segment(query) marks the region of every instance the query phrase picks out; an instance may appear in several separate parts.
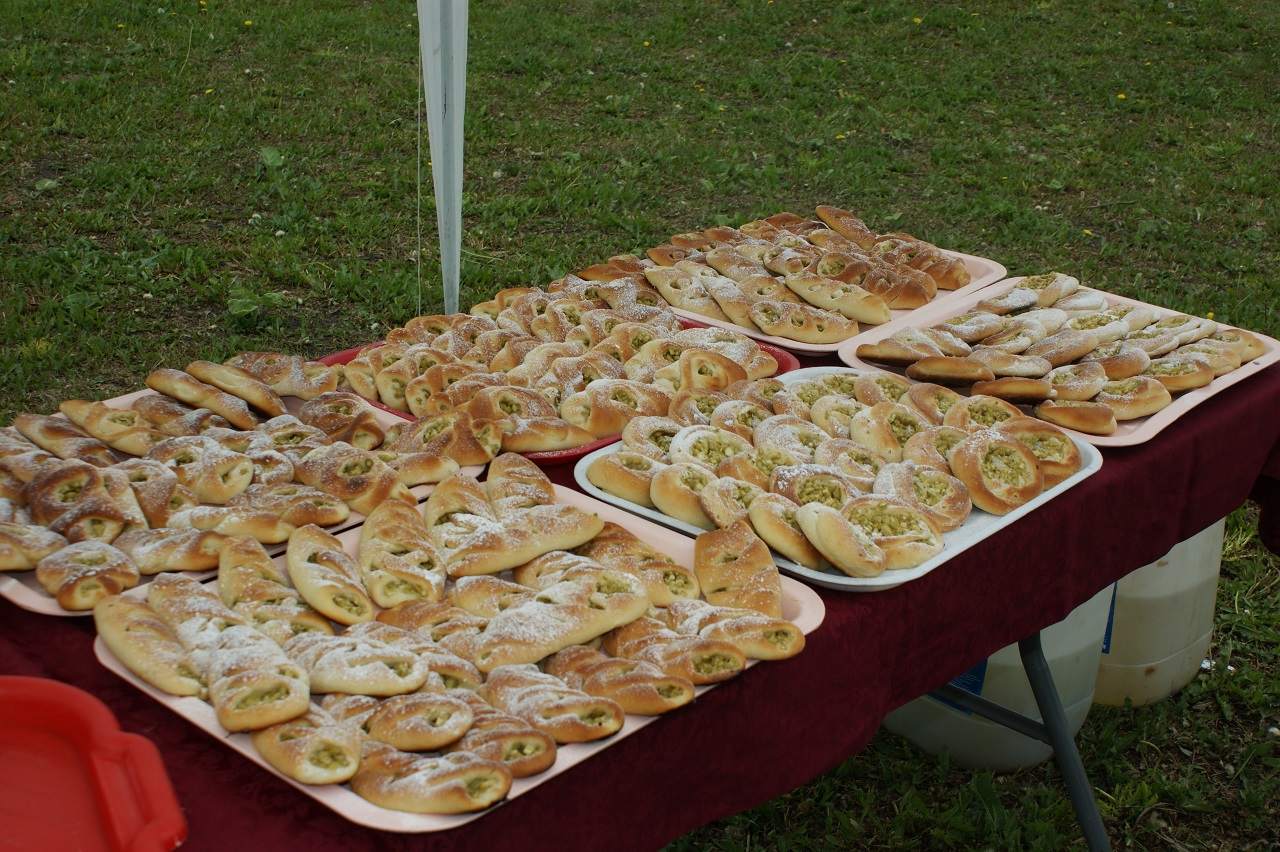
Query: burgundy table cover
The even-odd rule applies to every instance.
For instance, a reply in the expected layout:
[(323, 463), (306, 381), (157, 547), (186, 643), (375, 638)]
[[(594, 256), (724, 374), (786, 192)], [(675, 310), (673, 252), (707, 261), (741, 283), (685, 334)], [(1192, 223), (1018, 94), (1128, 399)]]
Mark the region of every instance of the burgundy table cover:
[[(1198, 407), (1145, 445), (1106, 449), (1100, 472), (916, 582), (876, 594), (821, 591), (828, 613), (802, 654), (788, 662), (764, 663), (580, 765), (461, 828), (424, 835), (398, 835), (352, 825), (168, 711), (103, 668), (94, 658), (92, 619), (44, 617), (0, 601), (0, 673), (53, 677), (96, 694), (117, 714), (122, 728), (151, 738), (160, 749), (189, 822), (188, 850), (223, 850), (247, 845), (275, 850), (380, 849), (652, 850), (707, 822), (765, 803), (828, 770), (865, 746), (887, 712), (967, 670), (990, 653), (1060, 619), (1108, 584), (1163, 555), (1172, 547), (1241, 505), (1263, 472), (1276, 473), (1280, 434), (1280, 367), (1273, 366)], [(549, 471), (562, 483), (571, 478), (571, 466)]]

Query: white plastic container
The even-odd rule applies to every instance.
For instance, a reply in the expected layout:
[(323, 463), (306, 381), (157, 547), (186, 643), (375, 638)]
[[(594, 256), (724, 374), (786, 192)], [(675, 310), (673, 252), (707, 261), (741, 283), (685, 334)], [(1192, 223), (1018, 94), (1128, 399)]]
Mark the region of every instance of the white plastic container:
[(1129, 574), (1118, 582), (1102, 651), (1094, 698), (1095, 703), (1122, 707), (1128, 698), (1136, 707), (1155, 703), (1182, 689), (1195, 677), (1208, 650), (1212, 632), (1225, 526), (1225, 518), (1175, 546), (1166, 556)]
[[(939, 754), (945, 746), (954, 765), (966, 768), (1009, 772), (1039, 764), (1052, 757), (1052, 747), (927, 694), (890, 713), (884, 720), (884, 728), (903, 736), (931, 754)], [(1059, 622), (1041, 631), (1042, 647), (1073, 735), (1080, 730), (1093, 702), (1094, 686), (1113, 589), (1110, 585)], [(1041, 720), (1016, 643), (1002, 649), (952, 683), (1022, 715)]]

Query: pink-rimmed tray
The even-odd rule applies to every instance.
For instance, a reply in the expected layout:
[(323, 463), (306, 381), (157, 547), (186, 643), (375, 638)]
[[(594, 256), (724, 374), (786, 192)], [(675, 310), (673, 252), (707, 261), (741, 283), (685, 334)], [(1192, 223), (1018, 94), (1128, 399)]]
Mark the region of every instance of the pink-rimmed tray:
[[(917, 309), (891, 311), (891, 320), (880, 327), (859, 324), (859, 332), (849, 340), (861, 340), (869, 329), (878, 329), (907, 319), (918, 312), (928, 310), (939, 304), (948, 304), (963, 298), (967, 295), (1001, 280), (1008, 273), (1004, 266), (993, 260), (956, 252), (947, 252), (962, 259), (971, 277), (970, 283), (954, 291), (939, 291), (929, 304)], [(673, 308), (673, 312), (686, 321), (709, 327), (717, 327), (740, 332), (762, 344), (766, 343), (784, 350), (809, 355), (835, 354), (845, 342), (822, 344), (811, 344), (767, 334), (723, 320), (714, 319), (683, 309)]]
[[(5, 599), (26, 610), (52, 616), (69, 617), (83, 617), (92, 615), (92, 611), (71, 611), (63, 609), (52, 596), (47, 593), (35, 576), (35, 570), (20, 572), (0, 573), (0, 597)], [(110, 408), (128, 409), (138, 397), (156, 392), (149, 390), (143, 390), (104, 401)], [(329, 533), (337, 533), (360, 525), (364, 519), (363, 514), (352, 511), (346, 521), (326, 528)], [(419, 502), (423, 500), (434, 490), (434, 485), (427, 484), (411, 487), (411, 491)], [(285, 397), (284, 401), (290, 412), (296, 414), (303, 401), (293, 397)], [(379, 412), (379, 421), (385, 426), (398, 424), (400, 420)], [(473, 475), (479, 475), (484, 466), (467, 466), (460, 470)], [(267, 545), (268, 552), (274, 554), (284, 552), (285, 544)], [(197, 579), (206, 579), (212, 572), (190, 572)], [(139, 584), (146, 585), (153, 578), (144, 575)]]
[[(95, 640), (95, 654), (102, 665), (186, 720), (298, 790), (353, 823), (390, 832), (425, 833), (450, 829), (484, 817), (486, 812), (458, 815), (411, 814), (381, 808), (356, 795), (347, 785), (305, 786), (283, 775), (266, 763), (254, 748), (248, 733), (229, 734), (217, 721), (213, 707), (198, 698), (173, 696), (156, 689), (130, 672), (99, 639)], [(687, 567), (693, 567), (694, 540), (683, 534), (648, 521), (589, 496), (558, 485), (554, 487), (558, 501), (595, 513), (605, 520), (618, 523)], [(507, 798), (518, 797), (661, 718), (628, 715), (621, 731), (603, 741), (558, 746), (556, 764), (545, 773), (515, 781)], [(826, 615), (822, 599), (804, 584), (783, 577), (783, 616), (808, 635), (818, 628)], [(338, 535), (345, 548), (354, 554), (360, 530), (349, 530)], [(673, 712), (698, 712), (697, 702)], [(715, 685), (697, 688), (699, 696)], [(749, 671), (739, 676), (750, 677)]]
[[(870, 592), (887, 590), (924, 576), (982, 540), (998, 532), (1079, 483), (1099, 470), (1104, 459), (1096, 448), (1080, 439), (1072, 437), (1082, 455), (1082, 468), (1072, 476), (1006, 515), (993, 515), (975, 508), (959, 528), (944, 534), (944, 550), (932, 559), (912, 568), (890, 571), (871, 578), (850, 577), (835, 570), (817, 571), (798, 564), (774, 552), (775, 562), (783, 573), (817, 586), (845, 592)], [(586, 471), (594, 461), (608, 454), (624, 451), (626, 446), (618, 445), (601, 449), (581, 459), (574, 470), (575, 482), (588, 494), (602, 501), (694, 537), (704, 530), (670, 517), (658, 510), (636, 504), (611, 494), (591, 483)], [(800, 369), (782, 378), (784, 384), (835, 374), (857, 374), (874, 371), (879, 368), (851, 368), (843, 366), (826, 366)]]
[[(525, 457), (544, 467), (570, 463), (590, 453), (619, 440), (620, 435), (610, 435), (578, 447), (557, 450), (520, 453)], [(773, 356), (779, 366), (775, 375), (780, 375), (798, 368), (799, 362), (795, 355), (774, 345), (757, 341), (761, 349)], [(371, 343), (332, 354), (319, 359), (320, 363), (328, 365), (345, 365), (367, 348), (381, 344)], [(395, 417), (411, 420), (415, 419), (411, 413), (398, 410), (372, 399), (362, 396), (379, 409)], [(710, 327), (700, 321), (685, 318), (681, 321), (687, 328)], [(744, 329), (734, 326), (724, 326), (733, 330), (745, 333)]]
[(134, 852), (165, 852), (176, 848), (187, 838), (188, 826), (157, 748), (148, 738), (122, 731), (114, 714), (98, 698), (69, 684), (37, 677), (0, 676), (0, 788), (4, 793), (0, 822), (4, 826), (3, 849), (130, 850)]
[[(1113, 435), (1101, 436), (1065, 429), (1074, 437), (1100, 447), (1132, 446), (1150, 440), (1186, 413), (1226, 389), (1257, 374), (1261, 370), (1280, 360), (1280, 341), (1255, 332), (1249, 332), (1262, 342), (1265, 351), (1262, 355), (1202, 387), (1177, 394), (1170, 405), (1150, 416), (1119, 422)], [(1013, 288), (1023, 277), (1018, 276), (991, 285), (967, 296), (964, 300), (926, 310), (904, 323), (892, 323), (876, 328), (873, 332), (842, 344), (837, 354), (844, 363), (863, 370), (874, 369), (902, 373), (904, 368), (864, 361), (855, 354), (859, 345), (881, 341), (906, 326), (927, 327), (967, 312), (979, 301), (999, 295)], [(1181, 312), (1094, 289), (1112, 305), (1143, 306), (1155, 309), (1162, 318), (1180, 315)], [(1221, 323), (1223, 329), (1232, 328)]]

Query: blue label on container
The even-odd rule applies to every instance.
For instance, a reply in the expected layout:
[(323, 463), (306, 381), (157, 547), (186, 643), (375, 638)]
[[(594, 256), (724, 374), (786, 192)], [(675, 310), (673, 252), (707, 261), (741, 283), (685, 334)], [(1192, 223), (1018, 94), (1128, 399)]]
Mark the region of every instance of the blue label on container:
[[(967, 672), (952, 680), (950, 684), (966, 691), (976, 696), (981, 696), (984, 685), (988, 661), (986, 658)], [(967, 715), (972, 715), (972, 711), (957, 705), (953, 702), (941, 697), (935, 693), (930, 693), (931, 697)]]

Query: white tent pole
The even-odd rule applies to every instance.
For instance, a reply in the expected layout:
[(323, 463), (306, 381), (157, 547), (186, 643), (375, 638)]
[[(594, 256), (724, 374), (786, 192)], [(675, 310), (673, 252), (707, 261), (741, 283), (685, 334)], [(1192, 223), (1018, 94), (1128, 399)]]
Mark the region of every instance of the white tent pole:
[(463, 145), (468, 14), (468, 0), (418, 0), (421, 60), (423, 69), (430, 153), (436, 206), (445, 312), (451, 314), (459, 311)]

